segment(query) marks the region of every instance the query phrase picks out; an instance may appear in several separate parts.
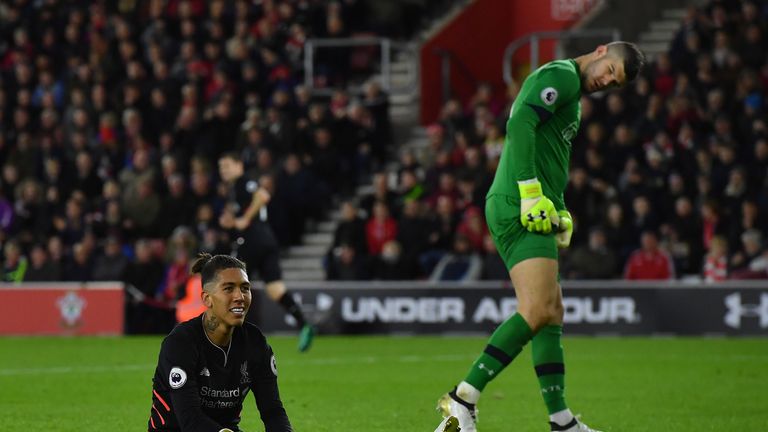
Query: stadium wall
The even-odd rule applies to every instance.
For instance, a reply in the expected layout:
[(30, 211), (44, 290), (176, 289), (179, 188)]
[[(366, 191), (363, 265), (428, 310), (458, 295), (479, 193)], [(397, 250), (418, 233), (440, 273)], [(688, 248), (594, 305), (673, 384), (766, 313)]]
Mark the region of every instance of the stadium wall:
[[(564, 282), (565, 323), (569, 334), (600, 335), (768, 335), (768, 283), (729, 283), (704, 287), (681, 283), (624, 283), (620, 281), (602, 282)], [(516, 310), (517, 302), (510, 286), (501, 283), (447, 284), (438, 287), (424, 282), (378, 283), (320, 283), (292, 285), (291, 289), (299, 295), (304, 306), (324, 333), (339, 334), (403, 333), (410, 334), (488, 333)], [(291, 330), (291, 318), (276, 308), (258, 290), (249, 317), (267, 332)]]
[(46, 283), (0, 284), (0, 302), (2, 309), (0, 316), (0, 335), (117, 335), (123, 333), (124, 319), (124, 297), (123, 284), (118, 282), (90, 283), (63, 283)]
[[(490, 82), (496, 92), (502, 93), (506, 92), (502, 74), (502, 63), (504, 51), (511, 41), (532, 32), (565, 29), (597, 2), (586, 0), (549, 0), (533, 2), (526, 0), (478, 0), (469, 4), (465, 10), (421, 46), (420, 55), (420, 85), (421, 103), (420, 118), (423, 125), (437, 120), (442, 102), (441, 59), (437, 50), (449, 51), (454, 58), (451, 67), (451, 88), (454, 96), (466, 100), (474, 91), (478, 82)], [(528, 72), (529, 49), (523, 48), (515, 56), (516, 76), (525, 76)], [(552, 59), (555, 45), (553, 41), (543, 41), (541, 61), (548, 61)]]
[[(679, 282), (639, 283), (620, 281), (567, 281), (563, 283), (566, 326), (569, 334), (598, 335), (695, 335), (768, 336), (768, 284), (764, 281), (737, 281), (701, 286)], [(470, 284), (445, 283), (438, 286), (426, 282), (410, 281), (406, 282), (322, 282), (292, 283), (291, 288), (299, 297), (307, 313), (324, 334), (430, 334), (489, 333), (503, 320), (515, 312), (517, 303), (509, 282), (477, 282)], [(103, 283), (56, 283), (0, 284), (0, 297), (3, 307), (0, 317), (0, 335), (122, 335), (124, 323), (124, 295), (122, 283)], [(293, 319), (272, 303), (257, 283), (248, 318), (268, 332), (292, 331)]]

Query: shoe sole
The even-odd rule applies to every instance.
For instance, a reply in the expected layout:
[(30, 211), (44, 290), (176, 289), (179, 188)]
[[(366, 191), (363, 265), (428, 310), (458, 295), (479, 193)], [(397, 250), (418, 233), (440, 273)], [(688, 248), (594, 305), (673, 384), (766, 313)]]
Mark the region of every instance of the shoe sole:
[(453, 416), (449, 416), (446, 421), (445, 424), (440, 432), (460, 432), (461, 428), (459, 427), (459, 423), (457, 418)]

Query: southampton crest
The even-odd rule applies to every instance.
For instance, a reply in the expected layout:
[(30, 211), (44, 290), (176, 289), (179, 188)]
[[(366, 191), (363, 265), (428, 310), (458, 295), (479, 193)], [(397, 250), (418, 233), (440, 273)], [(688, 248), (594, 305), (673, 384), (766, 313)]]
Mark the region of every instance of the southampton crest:
[(57, 305), (60, 311), (62, 322), (65, 327), (75, 327), (79, 325), (81, 320), (82, 312), (86, 305), (86, 300), (73, 291), (70, 292), (56, 300)]

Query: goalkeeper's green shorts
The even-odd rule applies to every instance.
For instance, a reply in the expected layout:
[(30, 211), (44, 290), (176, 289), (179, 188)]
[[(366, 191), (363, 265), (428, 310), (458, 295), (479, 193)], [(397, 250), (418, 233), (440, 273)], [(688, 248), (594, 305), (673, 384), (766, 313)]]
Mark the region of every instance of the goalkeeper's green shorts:
[(492, 195), (487, 197), (485, 211), (488, 228), (498, 251), (506, 266), (507, 270), (511, 269), (514, 265), (526, 259), (540, 257), (558, 259), (558, 251), (554, 232), (547, 234), (530, 233), (520, 222), (520, 206), (518, 201), (513, 197), (502, 195)]

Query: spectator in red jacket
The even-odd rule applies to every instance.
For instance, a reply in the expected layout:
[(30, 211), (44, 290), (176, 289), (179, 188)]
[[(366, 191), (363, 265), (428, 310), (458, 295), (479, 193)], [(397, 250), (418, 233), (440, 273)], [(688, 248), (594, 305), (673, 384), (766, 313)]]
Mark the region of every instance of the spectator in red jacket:
[(481, 254), (484, 250), (483, 242), (484, 238), (487, 234), (487, 228), (483, 218), (482, 211), (478, 208), (470, 205), (464, 213), (462, 222), (457, 226), (457, 233), (465, 236), (473, 251)]
[(384, 244), (392, 240), (396, 240), (397, 230), (397, 224), (394, 218), (391, 217), (387, 204), (382, 201), (377, 201), (373, 207), (373, 215), (366, 224), (366, 238), (368, 246), (368, 251), (371, 256), (378, 256), (382, 251)]
[(631, 280), (665, 280), (674, 278), (674, 264), (667, 252), (659, 248), (657, 234), (652, 231), (644, 231), (641, 236), (641, 248), (632, 253), (625, 267), (624, 278)]

